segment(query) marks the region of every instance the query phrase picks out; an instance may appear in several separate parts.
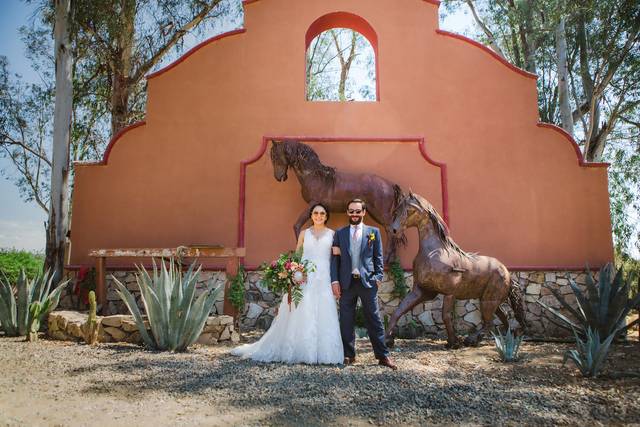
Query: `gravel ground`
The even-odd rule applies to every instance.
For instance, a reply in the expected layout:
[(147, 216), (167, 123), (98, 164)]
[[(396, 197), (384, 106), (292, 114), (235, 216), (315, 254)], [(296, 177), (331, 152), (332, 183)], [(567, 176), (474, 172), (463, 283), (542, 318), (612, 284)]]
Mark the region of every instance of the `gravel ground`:
[(561, 367), (562, 355), (568, 344), (524, 343), (521, 352), (523, 358), (519, 363), (505, 364), (499, 362), (490, 342), (478, 348), (444, 351), (444, 342), (425, 339), (399, 341), (393, 356), (400, 369), (395, 372), (377, 365), (367, 340), (358, 340), (358, 363), (348, 367), (266, 364), (242, 360), (229, 355), (230, 347), (194, 347), (190, 352), (178, 354), (145, 351), (139, 347), (125, 344), (103, 344), (93, 348), (80, 344), (43, 340), (37, 343), (24, 343), (20, 339), (0, 337), (0, 425), (207, 425), (426, 424), (615, 424), (640, 424), (640, 380), (637, 376), (640, 365), (640, 347), (637, 341), (615, 346), (603, 377), (593, 380), (581, 378), (573, 366)]

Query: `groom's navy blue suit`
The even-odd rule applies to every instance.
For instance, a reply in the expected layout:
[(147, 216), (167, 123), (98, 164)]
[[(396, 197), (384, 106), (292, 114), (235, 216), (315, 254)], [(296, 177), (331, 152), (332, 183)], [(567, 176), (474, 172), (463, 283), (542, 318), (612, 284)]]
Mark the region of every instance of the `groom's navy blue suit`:
[(360, 256), (359, 277), (353, 275), (353, 269), (351, 249), (351, 231), (350, 226), (339, 229), (334, 236), (333, 247), (340, 247), (340, 255), (333, 255), (331, 262), (331, 282), (339, 281), (341, 289), (340, 305), (340, 325), (345, 357), (355, 358), (355, 318), (357, 299), (360, 298), (362, 304), (367, 330), (376, 358), (380, 359), (388, 357), (388, 350), (384, 342), (384, 328), (379, 314), (377, 300), (377, 283), (383, 279), (383, 252), (380, 232), (378, 228), (363, 225), (360, 249)]

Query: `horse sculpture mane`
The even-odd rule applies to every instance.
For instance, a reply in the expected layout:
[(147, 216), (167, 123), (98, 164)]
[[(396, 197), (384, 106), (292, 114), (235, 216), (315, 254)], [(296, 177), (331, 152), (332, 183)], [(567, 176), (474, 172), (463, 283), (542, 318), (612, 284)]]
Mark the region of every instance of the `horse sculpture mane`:
[(285, 153), (288, 159), (296, 166), (302, 169), (308, 170), (313, 174), (323, 179), (328, 184), (333, 185), (335, 182), (335, 176), (336, 172), (335, 168), (322, 164), (316, 152), (308, 145), (300, 143), (297, 141), (286, 140), (283, 141)]
[(422, 197), (411, 192), (408, 197), (416, 201), (415, 207), (416, 207), (424, 213), (426, 213), (431, 223), (438, 238), (441, 242), (446, 250), (451, 250), (464, 257), (473, 259), (478, 255), (474, 253), (469, 253), (461, 249), (453, 240), (450, 236), (448, 227), (444, 221), (435, 209), (432, 204)]

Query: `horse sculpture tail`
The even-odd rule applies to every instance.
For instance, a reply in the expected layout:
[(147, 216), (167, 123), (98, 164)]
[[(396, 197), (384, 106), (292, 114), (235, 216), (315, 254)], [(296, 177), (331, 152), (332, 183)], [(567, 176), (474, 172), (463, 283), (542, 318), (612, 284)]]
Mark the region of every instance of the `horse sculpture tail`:
[(522, 289), (520, 285), (516, 280), (512, 278), (508, 297), (509, 299), (509, 303), (519, 324), (520, 324), (523, 330), (526, 331), (528, 327), (525, 317), (523, 294)]
[[(392, 211), (393, 213), (402, 201), (404, 197), (404, 194), (400, 186), (396, 184), (393, 184), (394, 196), (394, 201)], [(408, 245), (407, 244), (407, 238), (404, 232), (400, 236), (392, 238), (399, 242), (404, 246)]]

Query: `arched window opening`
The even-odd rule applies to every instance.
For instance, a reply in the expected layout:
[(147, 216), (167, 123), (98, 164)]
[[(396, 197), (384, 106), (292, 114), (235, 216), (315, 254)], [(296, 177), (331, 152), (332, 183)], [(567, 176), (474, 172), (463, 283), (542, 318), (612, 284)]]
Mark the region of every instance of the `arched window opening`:
[(377, 100), (376, 87), (376, 60), (374, 50), (370, 42), (361, 34), (356, 31), (346, 28), (333, 28), (321, 33), (312, 40), (307, 50), (306, 74), (307, 100), (314, 101), (373, 101)]
[(349, 12), (340, 11), (327, 14), (316, 19), (310, 26), (305, 34), (306, 60), (306, 99), (312, 101), (380, 101), (378, 40), (376, 32), (366, 20), (359, 16)]

